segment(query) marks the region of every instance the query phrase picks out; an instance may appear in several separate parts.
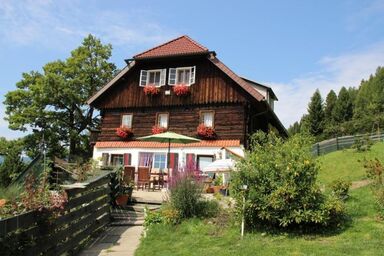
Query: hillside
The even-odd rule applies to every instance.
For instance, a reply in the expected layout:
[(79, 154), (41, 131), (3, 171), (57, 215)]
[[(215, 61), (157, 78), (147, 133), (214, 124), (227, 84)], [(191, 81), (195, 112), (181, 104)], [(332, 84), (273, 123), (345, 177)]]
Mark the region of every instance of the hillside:
[(319, 157), (318, 159), (321, 164), (321, 169), (319, 173), (319, 182), (323, 184), (328, 184), (334, 180), (340, 178), (351, 181), (357, 181), (365, 179), (366, 175), (363, 165), (364, 159), (372, 159), (377, 158), (381, 161), (384, 161), (384, 142), (380, 142), (373, 145), (370, 151), (366, 152), (357, 152), (353, 149), (342, 150), (330, 153)]

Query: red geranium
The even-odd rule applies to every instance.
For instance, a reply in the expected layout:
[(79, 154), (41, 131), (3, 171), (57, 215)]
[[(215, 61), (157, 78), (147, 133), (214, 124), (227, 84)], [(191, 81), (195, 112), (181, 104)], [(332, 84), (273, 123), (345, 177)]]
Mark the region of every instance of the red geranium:
[(120, 127), (116, 129), (116, 135), (124, 139), (126, 139), (132, 136), (133, 134), (131, 129), (126, 127)]
[(145, 94), (146, 95), (156, 95), (160, 92), (159, 88), (152, 84), (150, 84), (145, 86), (144, 86), (143, 90)]
[(152, 127), (152, 134), (159, 134), (165, 132), (167, 129), (166, 128), (155, 125), (155, 126)]
[(173, 86), (173, 93), (174, 91), (175, 95), (180, 96), (184, 96), (189, 94), (190, 92), (190, 86), (189, 86), (185, 84), (175, 84), (177, 85)]
[(207, 139), (212, 139), (216, 138), (216, 136), (215, 129), (212, 127), (208, 127), (201, 123), (197, 128), (197, 134), (201, 137)]

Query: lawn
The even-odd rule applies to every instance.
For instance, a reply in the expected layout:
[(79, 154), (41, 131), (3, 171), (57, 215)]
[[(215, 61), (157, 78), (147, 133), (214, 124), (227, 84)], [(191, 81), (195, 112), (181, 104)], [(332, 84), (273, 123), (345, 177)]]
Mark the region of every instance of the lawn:
[[(143, 239), (136, 253), (137, 256), (150, 255), (218, 255), (222, 256), (247, 255), (368, 255), (384, 255), (384, 221), (378, 221), (374, 201), (369, 187), (363, 187), (351, 191), (346, 204), (350, 220), (343, 230), (332, 234), (320, 235), (294, 235), (285, 233), (275, 234), (269, 234), (259, 230), (252, 233), (247, 233), (244, 239), (240, 239), (240, 229), (239, 225), (227, 220), (205, 220), (193, 219), (176, 226), (158, 225), (153, 226), (147, 233), (147, 237)], [(384, 161), (384, 142), (373, 145), (371, 152), (357, 153), (351, 150), (336, 152), (323, 156), (319, 160), (323, 166), (319, 177), (322, 184), (326, 184), (339, 177), (346, 178), (352, 181), (364, 179), (365, 172), (361, 164), (356, 160), (360, 159), (377, 157)]]
[(366, 176), (362, 160), (367, 159), (372, 159), (377, 158), (383, 162), (384, 160), (384, 143), (380, 142), (373, 145), (370, 151), (366, 152), (357, 152), (353, 149), (350, 149), (333, 152), (322, 156), (318, 158), (321, 165), (321, 170), (318, 177), (320, 182), (324, 184), (328, 184), (334, 180), (338, 178), (345, 179), (351, 181), (356, 181), (360, 180), (365, 179)]

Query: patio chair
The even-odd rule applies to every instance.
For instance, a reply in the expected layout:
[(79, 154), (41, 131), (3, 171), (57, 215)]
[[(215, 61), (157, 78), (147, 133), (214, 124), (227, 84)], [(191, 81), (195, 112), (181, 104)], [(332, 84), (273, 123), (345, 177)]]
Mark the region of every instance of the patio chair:
[(150, 168), (148, 167), (139, 166), (138, 169), (138, 177), (137, 188), (138, 190), (141, 186), (142, 190), (143, 190), (148, 187), (149, 189), (150, 185)]
[(135, 179), (135, 167), (133, 166), (126, 166), (124, 167), (123, 182), (126, 184), (134, 183)]
[(151, 169), (150, 180), (150, 185), (152, 185), (152, 189), (155, 190), (157, 185), (158, 190), (159, 189), (161, 188), (163, 184), (162, 179), (162, 175), (159, 168), (153, 168)]

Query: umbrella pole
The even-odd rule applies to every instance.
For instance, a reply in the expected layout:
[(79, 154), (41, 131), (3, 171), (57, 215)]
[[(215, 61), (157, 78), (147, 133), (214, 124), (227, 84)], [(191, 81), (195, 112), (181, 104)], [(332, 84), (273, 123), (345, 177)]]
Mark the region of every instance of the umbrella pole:
[(171, 139), (168, 139), (168, 148), (167, 161), (167, 165), (169, 177), (173, 176), (171, 175), (170, 164), (170, 149)]

